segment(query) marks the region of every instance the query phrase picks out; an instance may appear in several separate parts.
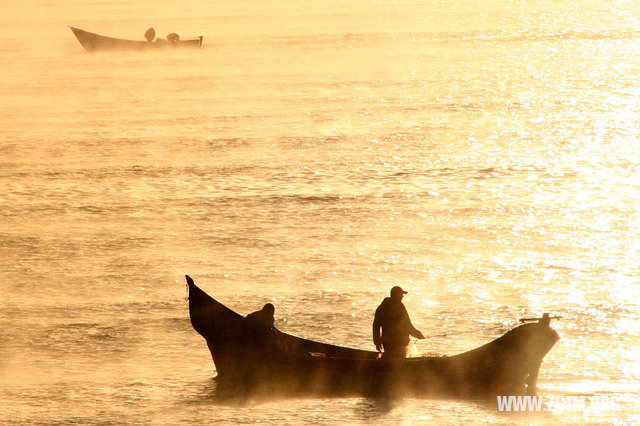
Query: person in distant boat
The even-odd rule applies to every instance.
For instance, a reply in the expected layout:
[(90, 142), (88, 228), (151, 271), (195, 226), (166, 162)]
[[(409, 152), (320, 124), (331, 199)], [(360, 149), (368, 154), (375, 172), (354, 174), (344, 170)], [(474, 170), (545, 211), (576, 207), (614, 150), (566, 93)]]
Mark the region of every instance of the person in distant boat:
[(398, 286), (394, 286), (390, 292), (390, 297), (385, 298), (375, 311), (375, 315), (373, 323), (373, 341), (377, 350), (380, 351), (384, 350), (385, 355), (392, 357), (405, 357), (410, 335), (420, 339), (424, 339), (423, 334), (413, 326), (402, 300), (407, 292)]
[(170, 44), (174, 44), (178, 42), (180, 39), (179, 35), (176, 33), (171, 33), (167, 35), (167, 40)]
[(153, 42), (154, 39), (156, 34), (154, 28), (152, 27), (145, 32), (145, 38), (149, 44), (150, 43)]
[(242, 323), (242, 334), (245, 345), (259, 352), (274, 352), (277, 348), (276, 332), (274, 326), (274, 318), (275, 308), (273, 304), (267, 302), (261, 310), (248, 314), (244, 319)]

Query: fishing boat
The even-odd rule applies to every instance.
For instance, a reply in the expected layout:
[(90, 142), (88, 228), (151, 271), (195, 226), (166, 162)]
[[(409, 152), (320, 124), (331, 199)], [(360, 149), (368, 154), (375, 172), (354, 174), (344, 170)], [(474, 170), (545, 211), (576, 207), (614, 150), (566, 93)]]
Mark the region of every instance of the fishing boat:
[(500, 337), (478, 348), (453, 356), (429, 356), (412, 358), (388, 359), (376, 352), (322, 343), (298, 337), (276, 330), (277, 351), (257, 351), (241, 338), (242, 316), (211, 297), (198, 287), (190, 277), (186, 276), (189, 295), (189, 312), (192, 326), (206, 341), (217, 371), (218, 387), (230, 392), (254, 392), (267, 394), (352, 396), (407, 395), (432, 397), (485, 398), (500, 395), (516, 395), (535, 394), (539, 368), (543, 358), (560, 337), (550, 326), (548, 314), (510, 330)]
[(72, 27), (70, 27), (76, 37), (80, 43), (86, 50), (90, 52), (102, 50), (140, 50), (165, 48), (169, 49), (176, 48), (197, 48), (201, 47), (203, 38), (202, 35), (196, 38), (181, 40), (174, 37), (169, 37), (166, 39), (159, 39), (145, 41), (129, 40), (107, 37)]

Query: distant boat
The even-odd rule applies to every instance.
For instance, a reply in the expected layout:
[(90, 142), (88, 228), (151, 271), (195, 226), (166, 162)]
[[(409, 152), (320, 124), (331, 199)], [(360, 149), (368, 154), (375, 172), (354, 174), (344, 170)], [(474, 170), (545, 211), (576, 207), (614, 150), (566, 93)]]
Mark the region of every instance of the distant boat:
[(187, 276), (190, 318), (194, 329), (205, 338), (217, 371), (218, 387), (231, 393), (248, 392), (272, 395), (277, 393), (296, 396), (303, 395), (386, 395), (399, 393), (408, 395), (465, 398), (484, 398), (499, 395), (516, 395), (535, 394), (538, 372), (543, 358), (559, 338), (557, 333), (550, 327), (548, 319), (522, 325), (509, 331), (499, 338), (473, 350), (454, 356), (433, 356), (392, 360), (380, 357), (378, 352), (349, 348), (307, 340), (277, 331), (279, 352), (257, 354), (242, 341), (240, 334), (243, 317), (212, 298), (194, 284), (193, 280)]
[(103, 36), (76, 28), (70, 27), (76, 37), (80, 43), (87, 51), (91, 52), (101, 50), (139, 50), (163, 48), (197, 48), (201, 47), (203, 38), (202, 36), (195, 38), (183, 40), (175, 40), (157, 39), (154, 41), (143, 41), (127, 40), (108, 37)]

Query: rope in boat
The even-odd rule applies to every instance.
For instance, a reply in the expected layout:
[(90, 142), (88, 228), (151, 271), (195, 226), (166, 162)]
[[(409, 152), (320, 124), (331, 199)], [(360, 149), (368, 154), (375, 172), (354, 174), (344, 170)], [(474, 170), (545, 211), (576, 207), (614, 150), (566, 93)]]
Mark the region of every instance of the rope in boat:
[[(504, 329), (505, 327), (503, 324), (498, 326), (488, 327), (487, 328), (475, 329), (466, 331), (450, 333), (444, 333), (425, 336), (425, 340), (426, 339), (437, 337), (442, 337), (455, 336), (459, 335), (479, 332), (483, 331), (487, 331), (497, 329)], [(510, 331), (518, 323), (516, 322), (508, 327), (506, 331)], [(414, 343), (420, 339), (415, 339)]]

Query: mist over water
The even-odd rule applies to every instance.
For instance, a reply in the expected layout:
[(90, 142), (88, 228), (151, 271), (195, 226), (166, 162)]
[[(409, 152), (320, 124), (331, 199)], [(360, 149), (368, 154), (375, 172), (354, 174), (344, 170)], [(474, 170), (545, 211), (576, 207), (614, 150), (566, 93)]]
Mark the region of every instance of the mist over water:
[[(640, 408), (640, 266), (640, 106), (639, 95), (640, 11), (633, 2), (410, 1), (388, 2), (190, 2), (182, 7), (167, 1), (10, 2), (3, 7), (0, 53), (0, 376), (0, 423), (105, 423), (194, 424), (220, 422), (321, 423), (557, 423), (637, 421)], [(211, 359), (204, 340), (191, 329), (185, 297), (184, 273), (211, 295), (244, 315), (271, 301), (276, 307), (276, 326), (287, 333), (346, 346), (373, 349), (370, 335), (374, 309), (394, 284), (410, 291), (404, 301), (415, 325), (426, 335), (484, 329), (548, 312), (564, 317), (552, 324), (562, 337), (543, 362), (539, 379), (540, 395), (613, 395), (621, 402), (618, 411), (505, 415), (489, 404), (460, 401), (405, 400), (391, 404), (360, 398), (263, 401), (240, 406), (217, 403)], [(109, 36), (141, 40), (151, 25), (159, 35), (205, 36), (202, 50), (86, 54), (67, 25)], [(501, 334), (495, 330), (417, 342), (419, 351), (453, 354), (482, 345)]]

